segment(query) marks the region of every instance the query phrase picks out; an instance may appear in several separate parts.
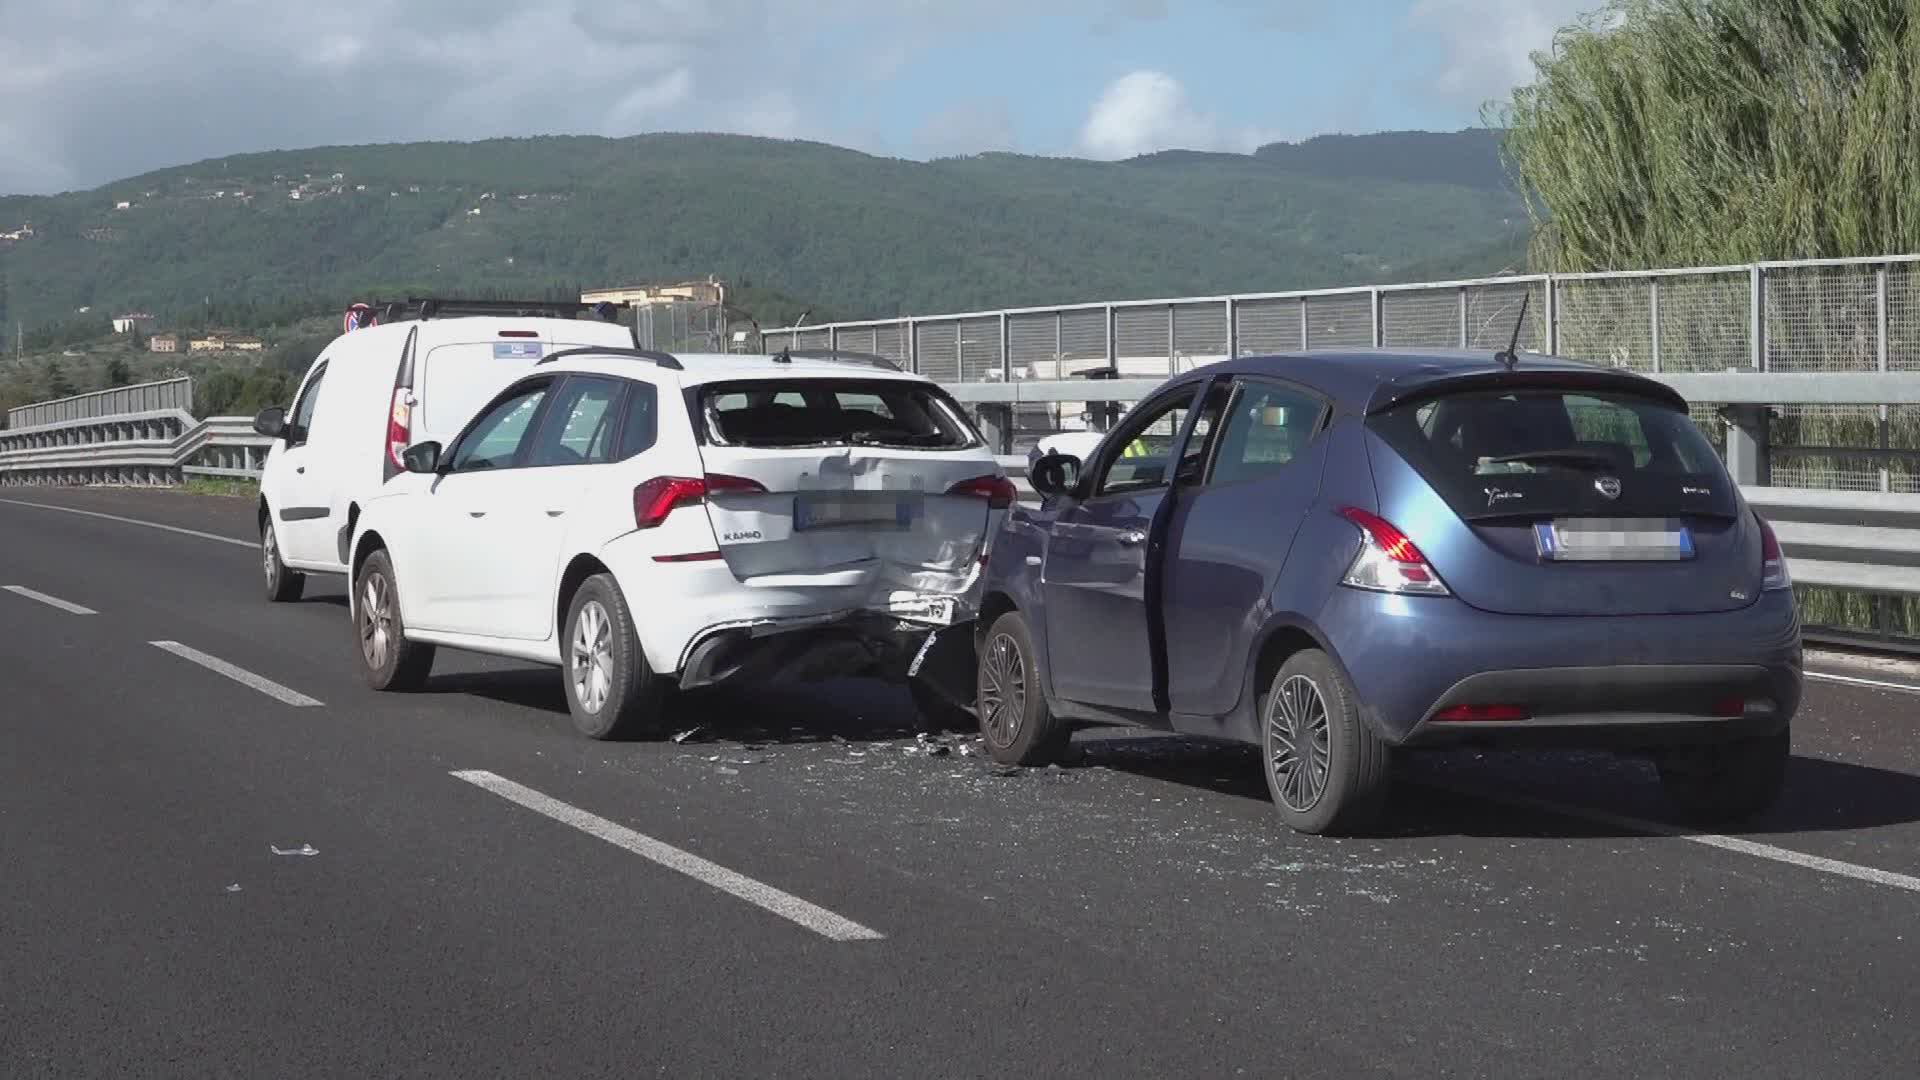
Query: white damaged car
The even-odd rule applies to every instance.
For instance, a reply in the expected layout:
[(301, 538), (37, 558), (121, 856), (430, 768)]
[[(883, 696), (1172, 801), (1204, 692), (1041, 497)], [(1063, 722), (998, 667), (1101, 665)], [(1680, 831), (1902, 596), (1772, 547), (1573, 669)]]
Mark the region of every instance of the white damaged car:
[(864, 675), (902, 676), (932, 630), (974, 618), (982, 562), (1017, 491), (959, 405), (933, 382), (860, 354), (682, 355), (595, 346), (550, 354), (494, 398), (446, 445), (426, 441), (405, 449), (406, 471), (364, 508), (352, 541), (351, 612), (367, 679), (378, 690), (419, 686), (440, 646), (560, 665), (575, 726), (594, 739), (659, 734), (668, 692), (726, 682)]

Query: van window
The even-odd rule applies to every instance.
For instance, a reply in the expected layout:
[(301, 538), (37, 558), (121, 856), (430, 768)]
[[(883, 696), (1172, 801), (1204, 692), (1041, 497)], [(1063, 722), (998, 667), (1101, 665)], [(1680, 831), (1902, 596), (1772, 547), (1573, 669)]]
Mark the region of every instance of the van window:
[(320, 388), (328, 368), (327, 362), (322, 361), (315, 369), (294, 409), (291, 432), (287, 441), (288, 446), (303, 445), (308, 439), (316, 411)]
[(416, 376), (415, 390), (425, 431), (438, 434), (459, 431), (483, 405), (514, 380), (530, 372), (546, 348), (537, 342), (521, 339), (444, 344), (427, 349)]
[(846, 445), (924, 449), (961, 449), (979, 445), (980, 439), (966, 419), (935, 387), (914, 381), (808, 379), (716, 384), (702, 389), (702, 411), (709, 439), (722, 445), (753, 447), (786, 447)]
[(1369, 420), (1369, 426), (1401, 456), (1466, 520), (1557, 516), (1652, 517), (1701, 516), (1732, 518), (1737, 513), (1733, 486), (1717, 456), (1687, 414), (1660, 401), (1627, 394), (1547, 389), (1462, 393), (1394, 408)]

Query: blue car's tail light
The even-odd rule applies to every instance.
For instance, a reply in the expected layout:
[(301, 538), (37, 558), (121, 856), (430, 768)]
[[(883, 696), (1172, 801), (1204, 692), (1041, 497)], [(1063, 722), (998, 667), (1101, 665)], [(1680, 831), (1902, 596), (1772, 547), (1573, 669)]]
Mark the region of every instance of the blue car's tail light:
[(1762, 589), (1768, 591), (1792, 589), (1792, 580), (1781, 547), (1773, 530), (1767, 521), (1756, 514), (1755, 519), (1760, 528), (1762, 543)]
[(1342, 583), (1353, 588), (1397, 594), (1445, 596), (1450, 593), (1413, 542), (1392, 524), (1364, 510), (1348, 507), (1339, 512), (1362, 533), (1362, 548), (1348, 568)]

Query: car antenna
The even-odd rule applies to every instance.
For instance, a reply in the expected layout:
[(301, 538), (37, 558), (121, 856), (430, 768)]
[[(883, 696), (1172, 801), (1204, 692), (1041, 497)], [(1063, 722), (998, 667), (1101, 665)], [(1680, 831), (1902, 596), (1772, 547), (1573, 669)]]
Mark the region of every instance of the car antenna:
[(1531, 295), (1530, 289), (1524, 293), (1519, 313), (1512, 334), (1509, 345), (1506, 350), (1495, 354), (1495, 359), (1511, 370), (1516, 366), (1518, 361), (1517, 346), (1520, 335), (1523, 329), (1527, 310)]

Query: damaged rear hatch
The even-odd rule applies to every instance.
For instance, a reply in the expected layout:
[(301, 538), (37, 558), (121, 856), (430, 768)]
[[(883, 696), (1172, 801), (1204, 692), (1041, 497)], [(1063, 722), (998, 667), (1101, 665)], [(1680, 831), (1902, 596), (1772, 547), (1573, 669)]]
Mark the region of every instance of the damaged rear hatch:
[(745, 582), (828, 589), (855, 597), (851, 606), (944, 625), (969, 616), (983, 548), (1015, 494), (982, 440), (958, 406), (934, 385), (915, 379), (816, 377), (721, 381), (690, 388), (709, 488), (706, 506), (722, 555), (734, 574)]

